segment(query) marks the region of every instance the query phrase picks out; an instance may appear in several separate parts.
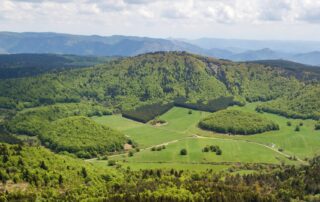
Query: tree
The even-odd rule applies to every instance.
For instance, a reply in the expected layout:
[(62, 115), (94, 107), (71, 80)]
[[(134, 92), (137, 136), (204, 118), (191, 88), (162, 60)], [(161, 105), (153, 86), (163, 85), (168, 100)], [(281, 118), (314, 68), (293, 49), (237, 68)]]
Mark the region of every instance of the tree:
[(209, 148), (207, 146), (203, 148), (203, 152), (209, 152)]
[(180, 155), (187, 155), (187, 150), (185, 149), (181, 149), (180, 151)]
[(85, 167), (82, 167), (81, 173), (84, 178), (86, 178), (88, 175), (87, 171)]
[(62, 185), (63, 183), (63, 179), (62, 175), (59, 175), (59, 180), (58, 178), (59, 185)]
[(116, 165), (116, 161), (114, 160), (109, 160), (108, 162), (108, 166), (112, 166)]
[(221, 155), (222, 153), (222, 151), (219, 147), (216, 151), (216, 155)]
[(48, 170), (48, 168), (44, 161), (41, 161), (40, 164), (40, 168), (45, 169), (43, 170)]
[(189, 109), (188, 114), (192, 114), (192, 110), (190, 110)]

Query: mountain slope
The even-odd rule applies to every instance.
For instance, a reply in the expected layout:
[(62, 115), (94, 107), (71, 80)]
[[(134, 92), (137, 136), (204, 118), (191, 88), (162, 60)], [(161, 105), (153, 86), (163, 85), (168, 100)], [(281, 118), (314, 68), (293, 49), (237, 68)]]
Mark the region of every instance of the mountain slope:
[(301, 84), (294, 78), (288, 77), (283, 69), (268, 67), (262, 65), (252, 64), (248, 65), (194, 55), (183, 52), (157, 52), (159, 53), (141, 55), (134, 57), (116, 60), (95, 67), (75, 70), (67, 70), (62, 73), (53, 73), (31, 78), (0, 80), (0, 96), (18, 101), (22, 106), (26, 104), (30, 105), (49, 104), (57, 102), (72, 102), (83, 100), (91, 99), (109, 106), (118, 107), (122, 109), (127, 109), (145, 103), (152, 103), (162, 101), (171, 101), (178, 97), (186, 97), (190, 102), (202, 101), (206, 101), (223, 96), (229, 96), (231, 95), (252, 101), (259, 100), (269, 100), (280, 96), (296, 88)]
[(293, 62), (294, 61), (307, 64), (320, 66), (320, 51), (315, 51), (306, 53), (298, 54), (297, 54), (290, 58)]
[(96, 36), (87, 36), (52, 33), (24, 33), (0, 32), (0, 44), (1, 52), (10, 53), (48, 53), (67, 54), (84, 55), (107, 56), (131, 56), (143, 53), (158, 51), (187, 51), (197, 53), (202, 53), (205, 51), (198, 47), (181, 41), (161, 39), (142, 37), (120, 36), (112, 36), (108, 37)]
[(308, 85), (292, 92), (288, 95), (272, 101), (263, 104), (258, 107), (258, 110), (262, 110), (268, 112), (276, 113), (284, 116), (293, 118), (314, 119), (320, 119), (320, 85)]
[(84, 56), (67, 55), (47, 54), (8, 54), (4, 55), (0, 55), (0, 79), (21, 77), (38, 75), (43, 73), (53, 71), (71, 68), (87, 67), (91, 66), (108, 61), (114, 59), (111, 57), (106, 57)]

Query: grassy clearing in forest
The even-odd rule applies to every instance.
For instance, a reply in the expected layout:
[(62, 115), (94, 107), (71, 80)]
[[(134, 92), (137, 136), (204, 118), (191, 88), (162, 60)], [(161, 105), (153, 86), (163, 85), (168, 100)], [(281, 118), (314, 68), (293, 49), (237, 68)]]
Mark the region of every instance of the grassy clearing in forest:
[[(293, 164), (297, 164), (301, 162), (288, 160), (286, 156), (296, 156), (302, 160), (306, 157), (311, 157), (319, 152), (320, 144), (320, 132), (314, 130), (315, 121), (311, 120), (294, 120), (268, 113), (263, 113), (259, 115), (274, 121), (280, 126), (280, 130), (245, 136), (220, 134), (199, 129), (197, 125), (199, 121), (210, 113), (192, 110), (191, 114), (187, 108), (174, 107), (166, 113), (158, 118), (167, 122), (167, 124), (162, 126), (153, 126), (149, 124), (142, 124), (116, 115), (93, 118), (96, 122), (104, 124), (122, 131), (139, 144), (141, 151), (130, 157), (126, 154), (109, 158), (119, 161), (123, 166), (128, 166), (133, 169), (154, 168), (168, 168), (200, 170), (214, 167), (213, 170), (220, 171), (220, 166), (227, 168), (227, 165), (213, 165), (211, 164), (236, 163), (265, 163), (278, 164), (282, 162)], [(201, 150), (207, 145), (218, 145), (222, 150), (222, 155), (219, 156), (212, 152), (205, 153)], [(255, 107), (257, 103), (251, 103), (243, 107), (234, 106), (229, 108), (255, 113)], [(162, 144), (167, 144), (165, 149), (161, 151), (151, 151), (151, 147)], [(189, 154), (182, 157), (179, 153), (182, 148), (186, 148)], [(300, 126), (300, 131), (296, 132), (294, 128), (302, 122), (304, 126)], [(291, 126), (286, 125), (289, 120), (291, 122)], [(95, 163), (103, 164), (103, 162), (95, 161)], [(206, 138), (197, 137), (196, 135), (205, 137)]]

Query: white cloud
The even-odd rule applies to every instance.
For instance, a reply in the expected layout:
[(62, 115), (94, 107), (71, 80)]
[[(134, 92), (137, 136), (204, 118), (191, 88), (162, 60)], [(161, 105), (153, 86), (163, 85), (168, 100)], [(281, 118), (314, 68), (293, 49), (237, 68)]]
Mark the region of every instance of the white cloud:
[[(199, 30), (207, 31), (208, 34), (214, 31), (207, 26), (216, 27), (223, 27), (229, 30), (234, 27), (235, 32), (240, 25), (244, 27), (253, 27), (259, 25), (280, 25), (296, 27), (298, 26), (311, 27), (315, 30), (314, 25), (320, 25), (320, 0), (0, 0), (0, 29), (6, 29), (17, 30), (21, 29), (39, 31), (45, 30), (52, 31), (63, 32), (72, 30), (72, 25), (78, 28), (73, 30), (83, 33), (96, 32), (97, 30), (101, 33), (132, 34), (145, 32), (150, 33), (159, 31), (162, 35), (166, 35), (165, 30), (180, 28), (175, 31), (181, 35), (184, 30), (194, 31), (195, 33)], [(136, 29), (132, 30), (132, 27), (139, 27), (139, 30)], [(81, 29), (81, 24), (85, 25)], [(88, 26), (92, 29), (88, 31)]]

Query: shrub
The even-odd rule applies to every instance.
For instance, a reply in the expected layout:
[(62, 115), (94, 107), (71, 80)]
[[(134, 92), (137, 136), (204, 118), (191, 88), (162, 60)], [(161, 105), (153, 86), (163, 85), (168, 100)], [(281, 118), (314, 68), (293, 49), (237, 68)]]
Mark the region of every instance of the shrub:
[(300, 127), (298, 125), (295, 127), (295, 131), (298, 131), (296, 132), (300, 131)]
[(116, 165), (116, 161), (114, 160), (109, 160), (108, 162), (108, 166), (112, 166)]
[(302, 121), (301, 123), (300, 121), (299, 126), (303, 126), (304, 125)]
[(209, 152), (209, 148), (207, 147), (208, 146), (204, 147), (202, 151), (205, 152)]
[(192, 114), (192, 110), (190, 110), (189, 109), (188, 114)]
[(180, 155), (187, 155), (187, 150), (185, 149), (181, 149), (180, 151)]
[(151, 150), (152, 151), (156, 151), (156, 147), (152, 147)]
[(292, 124), (289, 120), (287, 123), (287, 126), (291, 126)]
[(132, 157), (134, 154), (131, 150), (128, 154), (129, 157)]
[(319, 122), (315, 124), (315, 130), (320, 130), (320, 122)]
[(216, 151), (216, 155), (221, 155), (222, 153), (222, 151), (219, 147)]

